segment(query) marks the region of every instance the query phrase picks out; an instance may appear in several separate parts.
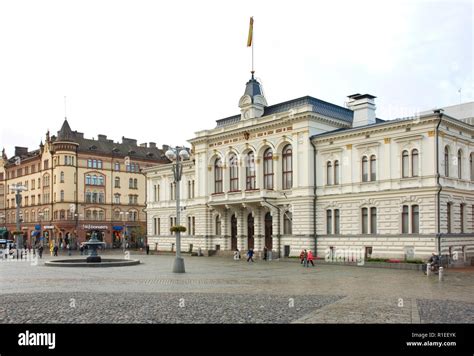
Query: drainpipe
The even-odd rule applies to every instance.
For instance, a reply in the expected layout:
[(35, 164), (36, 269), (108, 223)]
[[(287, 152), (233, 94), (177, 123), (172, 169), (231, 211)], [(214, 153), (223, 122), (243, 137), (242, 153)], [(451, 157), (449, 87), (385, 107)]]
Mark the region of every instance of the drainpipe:
[(314, 238), (315, 252), (314, 254), (316, 258), (317, 256), (317, 251), (318, 247), (317, 245), (316, 224), (316, 193), (317, 189), (316, 180), (316, 147), (313, 141), (310, 139), (311, 144), (313, 147), (313, 167), (314, 187), (314, 192), (313, 217), (313, 226), (314, 232), (313, 231)]
[(440, 198), (442, 187), (440, 183), (439, 162), (439, 129), (443, 115), (442, 110), (435, 110), (434, 113), (438, 114), (439, 120), (435, 129), (436, 145), (435, 144), (436, 150), (435, 160), (436, 162), (436, 184), (438, 189), (437, 196), (437, 232), (436, 237), (438, 241), (438, 252), (441, 259), (441, 243), (440, 220)]
[(268, 202), (267, 198), (264, 197), (263, 200), (268, 204), (276, 209), (277, 209), (278, 213), (278, 220), (277, 218), (278, 226), (278, 258), (280, 258), (281, 250), (281, 220), (280, 222), (281, 211), (279, 207), (269, 202)]

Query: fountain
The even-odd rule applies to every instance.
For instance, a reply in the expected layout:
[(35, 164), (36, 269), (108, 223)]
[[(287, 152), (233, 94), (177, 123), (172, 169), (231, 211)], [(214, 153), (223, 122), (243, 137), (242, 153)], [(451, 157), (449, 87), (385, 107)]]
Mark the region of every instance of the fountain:
[(87, 242), (83, 243), (89, 248), (89, 246), (92, 250), (90, 254), (86, 259), (87, 264), (88, 263), (101, 263), (101, 258), (98, 254), (96, 249), (100, 246), (105, 246), (105, 243), (97, 239), (97, 234), (95, 231), (92, 235), (91, 239)]
[(101, 256), (98, 255), (97, 250), (99, 246), (105, 246), (105, 243), (99, 240), (96, 233), (93, 233), (91, 239), (83, 244), (91, 249), (91, 254), (85, 259), (78, 259), (54, 260), (45, 262), (45, 266), (66, 267), (115, 267), (128, 266), (140, 264), (140, 260), (134, 260), (126, 258), (125, 259), (107, 258), (102, 259)]

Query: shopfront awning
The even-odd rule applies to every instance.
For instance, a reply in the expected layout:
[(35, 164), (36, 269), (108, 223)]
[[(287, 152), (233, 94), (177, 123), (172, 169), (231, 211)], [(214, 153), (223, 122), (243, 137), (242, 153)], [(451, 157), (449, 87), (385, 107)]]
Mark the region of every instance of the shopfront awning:
[(123, 230), (123, 226), (113, 226), (113, 230), (116, 231), (122, 231)]

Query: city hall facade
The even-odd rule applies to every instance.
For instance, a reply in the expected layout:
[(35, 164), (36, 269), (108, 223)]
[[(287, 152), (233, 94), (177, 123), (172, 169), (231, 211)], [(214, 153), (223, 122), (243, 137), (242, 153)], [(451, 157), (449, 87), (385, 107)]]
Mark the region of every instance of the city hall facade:
[[(474, 127), (470, 123), (472, 108), (461, 118), (454, 118), (441, 110), (429, 112), (415, 117), (386, 121), (376, 118), (374, 96), (367, 94), (350, 95), (346, 108), (308, 96), (269, 106), (260, 84), (252, 75), (239, 102), (240, 114), (219, 120), (214, 128), (197, 132), (191, 140), (191, 158), (183, 163), (183, 177), (181, 181), (181, 224), (188, 228), (182, 236), (182, 250), (201, 250), (223, 253), (252, 248), (257, 252), (267, 248), (276, 256), (296, 256), (303, 249), (313, 250), (320, 258), (339, 250), (356, 249), (368, 257), (424, 258), (436, 251), (457, 256), (467, 263), (474, 254)], [(176, 189), (170, 163), (147, 168), (147, 220), (148, 242), (153, 250), (174, 250), (175, 237), (169, 230), (176, 222)]]

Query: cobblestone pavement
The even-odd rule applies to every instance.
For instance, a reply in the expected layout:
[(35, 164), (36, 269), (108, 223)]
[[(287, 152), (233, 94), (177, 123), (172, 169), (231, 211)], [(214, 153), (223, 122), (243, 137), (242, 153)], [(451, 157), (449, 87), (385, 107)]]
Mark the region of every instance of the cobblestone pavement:
[[(139, 258), (143, 264), (129, 267), (101, 268), (65, 268), (44, 266), (45, 260), (70, 258), (66, 256), (54, 257), (47, 256), (35, 266), (31, 261), (15, 262), (0, 261), (0, 294), (5, 302), (0, 308), (0, 322), (83, 322), (93, 315), (91, 322), (171, 322), (215, 322), (332, 323), (430, 323), (434, 322), (463, 323), (474, 323), (474, 273), (447, 271), (444, 281), (439, 282), (436, 275), (428, 277), (417, 271), (368, 268), (328, 265), (305, 268), (293, 260), (258, 261), (253, 264), (221, 257), (186, 257), (186, 274), (175, 274), (171, 272), (173, 256), (164, 255), (154, 256), (132, 254), (131, 258)], [(184, 298), (185, 307), (176, 310), (180, 298)], [(71, 298), (76, 301), (76, 307), (69, 306)], [(293, 298), (295, 308), (288, 306)], [(116, 258), (124, 258), (117, 253)]]
[(233, 295), (225, 294), (203, 294), (189, 293), (185, 294), (167, 293), (154, 294), (147, 293), (95, 294), (81, 293), (59, 293), (8, 295), (2, 295), (2, 301), (7, 305), (15, 305), (14, 309), (0, 310), (0, 321), (4, 323), (37, 323), (44, 322), (45, 315), (51, 323), (288, 323), (314, 310), (338, 300), (339, 296), (304, 296), (256, 295), (252, 296), (237, 294)]

